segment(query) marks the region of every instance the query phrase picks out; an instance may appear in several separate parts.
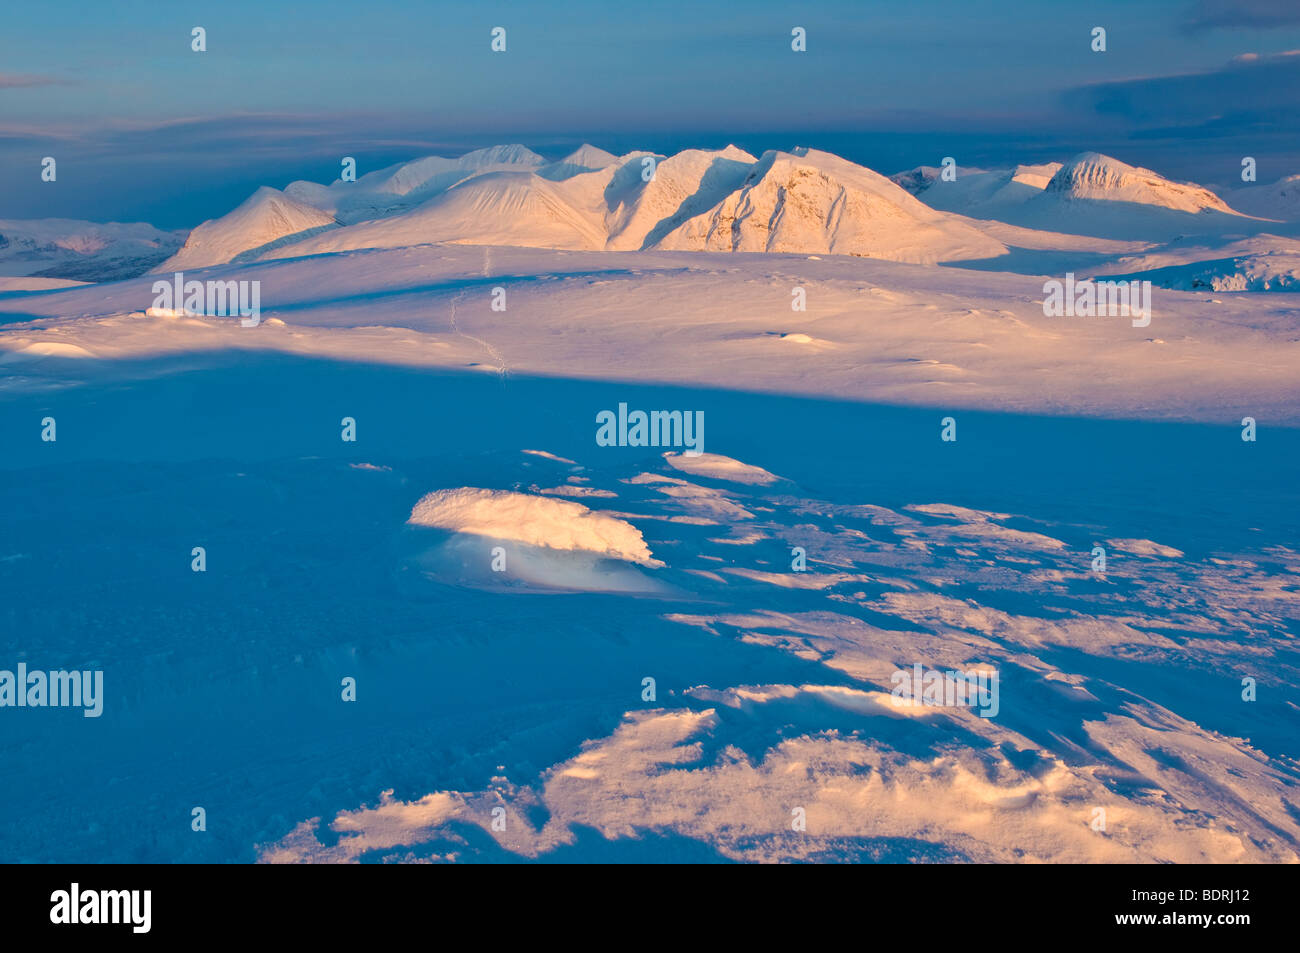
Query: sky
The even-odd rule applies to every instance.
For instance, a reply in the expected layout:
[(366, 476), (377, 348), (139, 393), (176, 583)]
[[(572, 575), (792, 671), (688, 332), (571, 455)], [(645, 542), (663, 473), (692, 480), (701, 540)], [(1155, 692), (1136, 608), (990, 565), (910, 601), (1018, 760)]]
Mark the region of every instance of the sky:
[[(681, 2), (446, 3), (367, 0), (88, 3), (65, 0), (57, 4), (9, 4), (0, 16), (0, 217), (149, 221), (164, 228), (187, 228), (232, 209), (259, 185), (334, 179), (342, 156), (356, 156), (359, 173), (427, 154), (453, 155), (491, 143), (519, 142), (555, 158), (585, 141), (617, 152), (738, 145), (752, 152), (802, 145), (826, 149), (887, 174), (952, 156), (967, 167), (1058, 160), (1091, 149), (1183, 179), (1219, 187), (1237, 185), (1242, 156), (1255, 156), (1264, 183), (1300, 170), (1300, 52), (1300, 0), (1143, 0), (1079, 3), (1038, 0), (887, 2)], [(39, 180), (44, 155), (58, 160), (57, 182)], [(1106, 28), (1106, 53), (1090, 49), (1095, 26)], [(191, 50), (192, 28), (206, 30), (207, 52)], [(791, 50), (791, 29), (806, 30), (806, 52)], [(506, 50), (493, 53), (491, 30), (506, 29)]]

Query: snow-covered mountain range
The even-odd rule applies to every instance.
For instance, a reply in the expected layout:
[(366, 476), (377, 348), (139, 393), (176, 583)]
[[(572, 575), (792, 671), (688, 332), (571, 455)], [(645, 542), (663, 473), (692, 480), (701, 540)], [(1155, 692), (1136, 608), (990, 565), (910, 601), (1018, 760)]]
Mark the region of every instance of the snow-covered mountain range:
[(920, 167), (888, 177), (824, 151), (803, 148), (753, 155), (734, 146), (661, 155), (638, 150), (619, 156), (588, 144), (553, 162), (522, 145), (499, 145), (452, 158), (424, 157), (327, 184), (296, 180), (280, 190), (264, 185), (233, 211), (196, 227), (178, 249), (179, 236), (142, 225), (97, 225), (63, 222), (0, 222), (0, 267), (6, 274), (96, 280), (254, 261), (441, 243), (526, 247), (573, 251), (697, 251), (850, 256), (917, 264), (963, 264), (1022, 273), (1078, 268), (1112, 272), (1137, 256), (1177, 255), (1179, 268), (1206, 262), (1214, 288), (1275, 291), (1291, 282), (1261, 279), (1260, 264), (1218, 252), (1226, 242), (1251, 240), (1253, 257), (1271, 251), (1300, 235), (1299, 177), (1233, 191), (1225, 196), (1092, 151), (1055, 163), (991, 169)]
[[(990, 257), (1005, 252), (1005, 246), (958, 219), (925, 206), (883, 176), (825, 152), (767, 152), (759, 159), (733, 146), (717, 151), (687, 150), (668, 157), (637, 151), (618, 158), (588, 145), (548, 165), (523, 147), (500, 147), (454, 161), (426, 159), (329, 187), (297, 182), (286, 188), (285, 195), (340, 217), (342, 228), (284, 243), (262, 257), (284, 257), (435, 242), (506, 245), (576, 250), (671, 250), (779, 252), (841, 254), (920, 263)], [(261, 229), (247, 239), (233, 239), (247, 228), (243, 221), (222, 219), (203, 227), (231, 232), (233, 242), (248, 247), (267, 236)], [(357, 221), (359, 208), (374, 214)]]
[(1191, 235), (1249, 235), (1278, 229), (1278, 214), (1261, 217), (1238, 211), (1211, 190), (1192, 183), (1177, 182), (1145, 169), (1093, 152), (1078, 155), (1064, 164), (1022, 165), (1009, 169), (959, 171), (955, 180), (944, 180), (937, 169), (923, 166), (892, 178), (935, 209), (1040, 231), (1109, 239), (1163, 243)]
[(162, 231), (144, 223), (98, 223), (76, 220), (51, 218), (36, 220), (0, 220), (0, 275), (88, 281), (104, 281), (133, 276), (151, 270), (177, 251), (184, 239), (183, 233)]

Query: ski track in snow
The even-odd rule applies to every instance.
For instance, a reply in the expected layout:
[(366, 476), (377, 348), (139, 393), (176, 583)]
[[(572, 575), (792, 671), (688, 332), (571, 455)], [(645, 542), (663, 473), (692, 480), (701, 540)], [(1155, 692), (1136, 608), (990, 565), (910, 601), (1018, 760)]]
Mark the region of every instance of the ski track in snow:
[(496, 348), (486, 341), (461, 330), (457, 322), (457, 310), (459, 302), (467, 296), (468, 292), (461, 292), (451, 298), (449, 306), (449, 322), (452, 332), (478, 345), (488, 352), (495, 363), (501, 382), (505, 385), (509, 369), (504, 358)]

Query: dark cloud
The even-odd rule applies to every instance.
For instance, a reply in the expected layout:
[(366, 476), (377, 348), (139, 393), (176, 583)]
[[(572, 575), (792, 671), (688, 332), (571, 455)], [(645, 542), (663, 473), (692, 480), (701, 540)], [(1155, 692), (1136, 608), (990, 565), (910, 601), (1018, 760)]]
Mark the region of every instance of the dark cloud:
[(1300, 112), (1300, 51), (1266, 56), (1247, 54), (1235, 58), (1220, 70), (1204, 73), (1134, 79), (1077, 88), (1064, 93), (1064, 104), (1071, 112), (1096, 115), (1135, 128), (1150, 128), (1198, 130), (1215, 129), (1219, 135), (1236, 130), (1294, 132)]
[(1300, 0), (1200, 0), (1192, 8), (1185, 30), (1192, 33), (1214, 29), (1235, 28), (1273, 28), (1300, 24)]

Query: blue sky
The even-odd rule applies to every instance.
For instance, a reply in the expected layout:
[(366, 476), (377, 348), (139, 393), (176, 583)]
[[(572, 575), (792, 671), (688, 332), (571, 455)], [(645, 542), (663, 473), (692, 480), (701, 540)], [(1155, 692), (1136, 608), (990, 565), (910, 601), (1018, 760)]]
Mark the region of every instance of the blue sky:
[[(1278, 55), (1300, 47), (1300, 3), (1295, 0), (1127, 0), (1123, 2), (819, 2), (490, 3), (341, 2), (224, 2), (8, 5), (0, 29), (0, 180), (35, 185), (0, 190), (0, 217), (133, 218), (181, 228), (228, 210), (257, 185), (335, 176), (340, 155), (357, 155), (363, 171), (402, 159), (514, 140), (553, 154), (588, 140), (613, 151), (739, 144), (753, 151), (799, 144), (829, 149), (888, 173), (950, 155), (967, 165), (1060, 159), (1088, 147), (1209, 185), (1230, 182), (1243, 154), (1256, 155), (1264, 180), (1300, 171), (1300, 58)], [(59, 182), (39, 189), (39, 161), (45, 154), (59, 158)], [(1107, 28), (1108, 51), (1098, 55), (1089, 46), (1092, 26)], [(807, 53), (790, 51), (791, 27), (807, 29)], [(193, 26), (207, 29), (207, 53), (189, 50)], [(507, 28), (507, 52), (489, 50), (493, 26)]]

